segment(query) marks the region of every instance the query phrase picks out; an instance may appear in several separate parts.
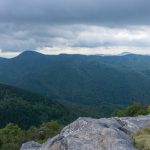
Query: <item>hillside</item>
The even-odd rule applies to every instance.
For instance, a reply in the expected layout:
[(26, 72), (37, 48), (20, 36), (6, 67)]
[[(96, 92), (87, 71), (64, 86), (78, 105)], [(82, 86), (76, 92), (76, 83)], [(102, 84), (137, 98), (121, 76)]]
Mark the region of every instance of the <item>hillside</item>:
[(10, 59), (4, 59), (0, 60), (0, 82), (5, 83), (29, 90), (40, 94), (48, 97), (55, 100), (60, 100), (67, 105), (75, 105), (78, 107), (82, 105), (88, 107), (90, 104), (90, 109), (95, 109), (102, 112), (102, 114), (109, 114), (113, 111), (116, 106), (120, 107), (125, 106), (130, 104), (134, 101), (140, 102), (144, 104), (150, 104), (150, 68), (149, 70), (150, 62), (150, 56), (135, 55), (131, 54), (122, 56), (100, 56), (92, 55), (94, 56), (76, 55), (67, 55), (63, 54), (54, 56), (50, 56), (31, 51), (27, 51), (14, 58)]
[(0, 128), (5, 126), (6, 124), (10, 123), (14, 123), (18, 125), (23, 128), (28, 128), (34, 125), (35, 126), (39, 125), (45, 122), (52, 120), (56, 120), (62, 123), (66, 123), (72, 119), (68, 117), (72, 117), (69, 112), (67, 108), (57, 102), (52, 101), (48, 99), (33, 93), (20, 89), (11, 86), (5, 85), (0, 84)]

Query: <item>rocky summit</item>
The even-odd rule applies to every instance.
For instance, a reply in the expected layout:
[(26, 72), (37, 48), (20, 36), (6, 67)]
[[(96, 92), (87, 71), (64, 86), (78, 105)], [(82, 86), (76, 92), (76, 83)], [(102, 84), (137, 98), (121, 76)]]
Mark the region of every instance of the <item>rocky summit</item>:
[(120, 117), (106, 118), (99, 119), (85, 118), (80, 118), (64, 128), (60, 133), (60, 134), (56, 136), (53, 138), (47, 140), (44, 144), (40, 144), (33, 141), (28, 142), (22, 145), (21, 150), (136, 150), (138, 149), (134, 148), (132, 139), (130, 136), (131, 133), (140, 130), (140, 129), (150, 125), (150, 115), (146, 116), (132, 117), (124, 117), (118, 118)]

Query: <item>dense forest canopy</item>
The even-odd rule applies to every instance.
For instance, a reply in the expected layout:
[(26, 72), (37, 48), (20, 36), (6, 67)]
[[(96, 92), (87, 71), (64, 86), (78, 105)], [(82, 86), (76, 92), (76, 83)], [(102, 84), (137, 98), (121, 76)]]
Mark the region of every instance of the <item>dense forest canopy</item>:
[(67, 108), (61, 104), (57, 102), (55, 102), (51, 100), (41, 96), (37, 94), (13, 87), (12, 86), (4, 85), (0, 84), (0, 127), (4, 127), (6, 124), (10, 123), (14, 123), (18, 125), (23, 128), (28, 128), (33, 125), (37, 126), (41, 124), (50, 120), (56, 120), (62, 123), (66, 123), (70, 122), (73, 118), (73, 116)]

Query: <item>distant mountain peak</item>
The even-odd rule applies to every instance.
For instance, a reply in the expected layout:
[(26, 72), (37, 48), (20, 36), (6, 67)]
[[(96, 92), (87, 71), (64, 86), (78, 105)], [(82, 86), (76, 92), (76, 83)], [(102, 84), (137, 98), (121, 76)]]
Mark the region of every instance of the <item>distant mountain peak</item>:
[(134, 53), (127, 52), (123, 52), (118, 55), (121, 56), (130, 55)]
[(40, 57), (44, 55), (45, 54), (40, 53), (36, 51), (35, 51), (27, 50), (29, 51), (24, 51), (19, 55), (14, 58), (31, 58)]
[(27, 51), (23, 51), (20, 55), (28, 55), (39, 54), (43, 55), (40, 53), (36, 51), (28, 50)]

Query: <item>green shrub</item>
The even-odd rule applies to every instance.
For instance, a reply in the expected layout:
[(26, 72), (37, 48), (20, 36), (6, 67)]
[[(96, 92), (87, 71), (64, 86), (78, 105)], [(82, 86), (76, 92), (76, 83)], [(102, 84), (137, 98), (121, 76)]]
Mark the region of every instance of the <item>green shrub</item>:
[(114, 116), (123, 117), (129, 116), (132, 117), (140, 115), (146, 115), (150, 113), (150, 108), (148, 107), (142, 106), (141, 104), (137, 103), (133, 103), (133, 104), (124, 109), (120, 110), (116, 110), (113, 114)]
[(49, 121), (51, 122), (43, 123), (39, 128), (33, 127), (29, 128), (28, 130), (24, 130), (18, 127), (17, 125), (10, 123), (4, 127), (5, 128), (0, 129), (0, 150), (19, 150), (22, 144), (23, 143), (32, 140), (42, 143), (49, 138), (54, 136), (59, 133), (63, 126), (58, 123), (59, 122), (53, 121)]

